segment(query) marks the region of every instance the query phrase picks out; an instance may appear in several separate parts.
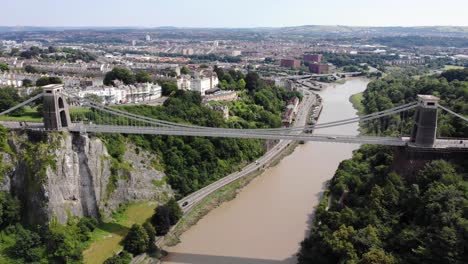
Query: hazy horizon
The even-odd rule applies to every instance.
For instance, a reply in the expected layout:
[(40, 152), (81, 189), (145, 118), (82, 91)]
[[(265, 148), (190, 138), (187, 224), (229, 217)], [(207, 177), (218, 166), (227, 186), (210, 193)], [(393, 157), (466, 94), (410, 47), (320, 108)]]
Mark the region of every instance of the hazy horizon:
[(83, 0), (75, 2), (54, 0), (33, 1), (29, 0), (0, 0), (0, 4), (5, 11), (0, 18), (0, 25), (11, 27), (76, 27), (80, 28), (93, 27), (105, 27), (120, 28), (124, 27), (139, 28), (171, 27), (188, 28), (271, 28), (301, 26), (307, 25), (365, 27), (397, 27), (468, 26), (468, 17), (465, 12), (468, 8), (468, 1), (462, 0), (445, 0), (441, 6), (440, 1), (432, 0), (395, 0), (391, 1), (353, 0), (349, 1), (339, 0), (318, 1), (314, 0), (241, 0), (227, 3), (211, 0), (200, 0), (196, 1), (182, 0), (165, 1), (137, 0), (102, 0), (98, 1), (90, 0)]
[(241, 27), (208, 27), (210, 26), (204, 27), (180, 26), (165, 25), (159, 26), (124, 26), (126, 25), (118, 26), (107, 25), (97, 26), (90, 25), (88, 26), (75, 26), (53, 25), (49, 26), (23, 25), (4, 25), (0, 24), (0, 27), (5, 27), (12, 28), (17, 27), (22, 28), (20, 27), (43, 28), (70, 28), (87, 29), (100, 28), (123, 29), (151, 29), (166, 28), (189, 29), (266, 29), (273, 28), (271, 29), (283, 28), (306, 27), (339, 27), (362, 28), (393, 28), (391, 27), (400, 28), (420, 28), (443, 27), (457, 27), (468, 28), (468, 26), (452, 25), (432, 25), (410, 26), (401, 26), (387, 25), (379, 26), (339, 25), (334, 25), (330, 24), (326, 25), (315, 24), (305, 25), (278, 26), (263, 26)]

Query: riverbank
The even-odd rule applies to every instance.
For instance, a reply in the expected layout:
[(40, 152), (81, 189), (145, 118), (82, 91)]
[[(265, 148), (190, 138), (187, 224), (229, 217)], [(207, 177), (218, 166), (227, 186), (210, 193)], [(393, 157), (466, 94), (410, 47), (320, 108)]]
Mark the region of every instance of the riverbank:
[(142, 202), (140, 203), (134, 203), (127, 205), (114, 214), (111, 220), (108, 220), (100, 224), (91, 234), (91, 239), (88, 248), (83, 253), (83, 262), (89, 264), (101, 264), (108, 258), (121, 251), (123, 248), (120, 244), (121, 241), (126, 235), (133, 224), (142, 224), (151, 217), (157, 205), (157, 202)]
[[(262, 176), (255, 178), (236, 195), (236, 199), (223, 203), (203, 217), (199, 222), (180, 236), (181, 243), (165, 249), (170, 253), (164, 259), (164, 263), (191, 263), (218, 264), (222, 263), (239, 264), (246, 263), (259, 264), (268, 262), (286, 264), (296, 263), (296, 256), (300, 243), (308, 233), (313, 217), (314, 208), (319, 202), (323, 194), (326, 182), (332, 178), (340, 162), (350, 157), (357, 145), (316, 142), (307, 142), (296, 147), (293, 153), (283, 158), (280, 163), (265, 170)], [(325, 123), (343, 119), (356, 117), (356, 112), (349, 101), (351, 95), (361, 92), (366, 88), (368, 81), (362, 78), (348, 81), (345, 85), (332, 86), (319, 93), (323, 100), (323, 109), (318, 123)], [(337, 128), (323, 128), (316, 132), (320, 134), (328, 134), (357, 135), (357, 123)]]
[(278, 165), (277, 164), (285, 157), (293, 153), (298, 144), (297, 142), (291, 142), (289, 146), (284, 149), (281, 154), (275, 157), (268, 166), (239, 179), (227, 185), (211, 194), (203, 200), (184, 216), (181, 219), (172, 231), (165, 236), (163, 244), (163, 249), (166, 247), (171, 247), (177, 245), (180, 241), (180, 236), (191, 227), (195, 225), (200, 220), (211, 211), (224, 203), (235, 199), (238, 193), (254, 179), (264, 173), (267, 168)]
[(364, 107), (362, 103), (363, 98), (364, 100), (363, 93), (362, 91), (361, 93), (359, 93), (355, 94), (350, 97), (350, 101), (355, 109), (357, 110), (359, 115), (362, 115), (364, 112)]
[[(228, 201), (233, 200), (240, 191), (259, 175), (262, 175), (266, 169), (276, 166), (283, 158), (294, 152), (294, 150), (301, 142), (292, 141), (277, 154), (265, 162), (265, 164), (254, 171), (228, 184), (204, 198), (196, 205), (188, 211), (170, 232), (157, 243), (162, 247), (166, 246), (169, 247), (173, 246), (180, 242), (179, 237), (186, 231), (195, 224), (213, 209)], [(322, 99), (319, 95), (310, 93), (309, 91), (306, 91), (309, 96), (316, 96), (312, 104), (305, 104), (304, 107), (307, 107), (303, 121), (298, 113), (298, 123), (304, 122), (307, 123), (310, 121), (316, 122), (320, 115), (322, 107)], [(277, 148), (276, 146), (272, 148)]]

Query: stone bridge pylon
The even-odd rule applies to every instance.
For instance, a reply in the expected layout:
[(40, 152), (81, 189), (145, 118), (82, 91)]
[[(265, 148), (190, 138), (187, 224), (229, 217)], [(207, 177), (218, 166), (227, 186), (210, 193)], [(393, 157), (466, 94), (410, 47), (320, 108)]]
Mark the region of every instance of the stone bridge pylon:
[(67, 103), (66, 98), (63, 97), (62, 93), (64, 86), (63, 84), (51, 84), (43, 87), (43, 109), (44, 125), (46, 130), (60, 130), (63, 128), (67, 128), (71, 125), (71, 121), (69, 113), (69, 108)]

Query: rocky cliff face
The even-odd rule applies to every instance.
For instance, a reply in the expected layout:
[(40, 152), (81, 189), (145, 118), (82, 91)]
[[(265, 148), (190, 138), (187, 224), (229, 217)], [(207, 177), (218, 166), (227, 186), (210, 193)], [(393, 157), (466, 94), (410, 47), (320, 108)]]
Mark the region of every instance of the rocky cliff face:
[(0, 183), (0, 189), (9, 191), (18, 196), (22, 203), (25, 217), (30, 224), (40, 224), (48, 222), (52, 217), (57, 217), (59, 221), (63, 223), (71, 216), (85, 216), (94, 217), (107, 216), (121, 204), (135, 201), (150, 200), (155, 200), (172, 195), (171, 188), (163, 182), (164, 174), (152, 168), (150, 160), (155, 159), (151, 154), (140, 151), (131, 145), (127, 146), (124, 158), (127, 169), (120, 168), (116, 169), (112, 159), (108, 154), (105, 145), (100, 139), (90, 137), (86, 135), (74, 135), (67, 133), (12, 133), (9, 141), (13, 154), (3, 153), (2, 158), (2, 164), (9, 164)]

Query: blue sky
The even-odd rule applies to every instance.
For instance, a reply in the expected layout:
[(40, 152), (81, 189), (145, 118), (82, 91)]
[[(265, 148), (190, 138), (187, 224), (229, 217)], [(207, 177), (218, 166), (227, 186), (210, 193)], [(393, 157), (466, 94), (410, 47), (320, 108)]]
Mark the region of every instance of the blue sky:
[(468, 26), (468, 0), (321, 0), (232, 0), (228, 1), (218, 0), (0, 0), (0, 26), (140, 26), (145, 27), (168, 26), (191, 27), (246, 27), (269, 26), (273, 27), (307, 25), (339, 25), (362, 26), (412, 26), (449, 25)]

